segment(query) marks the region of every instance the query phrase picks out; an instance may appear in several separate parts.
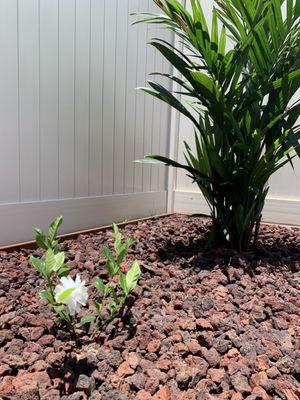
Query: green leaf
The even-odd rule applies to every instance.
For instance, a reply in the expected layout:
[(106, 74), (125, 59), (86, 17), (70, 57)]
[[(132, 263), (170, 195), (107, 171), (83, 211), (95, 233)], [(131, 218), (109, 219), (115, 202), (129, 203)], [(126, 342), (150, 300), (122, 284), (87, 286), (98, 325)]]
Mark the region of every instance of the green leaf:
[(291, 144), (295, 150), (298, 156), (300, 157), (300, 137), (295, 134), (293, 130), (290, 130), (288, 134), (288, 139)]
[(53, 268), (53, 271), (56, 272), (61, 269), (61, 268), (63, 265), (65, 260), (65, 256), (64, 252), (60, 252), (54, 255), (55, 260), (55, 264)]
[(144, 160), (139, 160), (135, 161), (141, 163), (158, 164), (162, 164), (178, 168), (183, 169), (189, 172), (190, 174), (205, 178), (206, 179), (207, 177), (205, 176), (199, 171), (192, 167), (188, 165), (184, 165), (179, 163), (178, 162), (163, 156), (155, 155), (146, 155)]
[(115, 250), (117, 253), (118, 255), (119, 251), (119, 250), (122, 244), (122, 235), (116, 224), (113, 224), (113, 228), (115, 236), (115, 240), (114, 245)]
[(56, 272), (58, 277), (60, 278), (64, 276), (68, 276), (70, 272), (70, 267), (69, 269), (68, 265), (64, 264), (64, 266), (63, 264), (61, 268), (60, 266), (60, 269)]
[(216, 63), (217, 58), (218, 54), (218, 44), (219, 40), (218, 35), (218, 25), (216, 9), (214, 7), (213, 9), (212, 20), (212, 24), (211, 41), (210, 45), (211, 59), (213, 63)]
[(80, 324), (82, 325), (89, 324), (95, 321), (96, 317), (92, 315), (85, 315), (87, 316), (83, 316), (80, 320)]
[(127, 295), (123, 295), (125, 296), (120, 296), (118, 300), (119, 300), (118, 303), (119, 309), (121, 309), (124, 305), (126, 301), (127, 297)]
[(114, 300), (110, 300), (108, 304), (108, 309), (110, 313), (111, 317), (112, 316), (116, 313), (117, 309), (117, 304)]
[(122, 273), (119, 276), (119, 282), (120, 286), (125, 293), (128, 293), (127, 286), (126, 278), (126, 274)]
[(47, 237), (45, 234), (42, 230), (38, 228), (34, 228), (36, 233), (36, 242), (37, 246), (46, 249), (44, 250), (52, 249), (56, 254), (58, 251), (58, 243), (56, 239), (57, 232), (58, 228), (62, 222), (62, 217), (59, 217), (52, 221), (49, 228), (49, 234)]
[(62, 305), (58, 306), (53, 306), (53, 310), (58, 314), (64, 313), (65, 311), (65, 307)]
[(101, 310), (103, 303), (102, 299), (97, 298), (97, 300), (96, 298), (93, 302), (95, 306), (98, 313), (102, 312), (101, 311)]
[(189, 70), (191, 69), (192, 65), (193, 64), (188, 64), (183, 58), (179, 56), (171, 49), (165, 45), (157, 41), (152, 41), (148, 44), (150, 44), (160, 51), (163, 56), (184, 76), (188, 79), (190, 79), (190, 74)]
[(110, 285), (106, 285), (104, 293), (104, 298), (108, 297), (110, 294), (114, 292), (114, 288)]
[(56, 300), (57, 300), (57, 302), (61, 303), (65, 303), (68, 299), (75, 289), (76, 288), (69, 288), (67, 289), (66, 289), (58, 296)]
[(53, 303), (53, 298), (50, 292), (49, 291), (44, 289), (43, 291), (42, 289), (39, 293), (40, 298), (47, 300), (50, 304)]
[(114, 276), (118, 274), (120, 270), (120, 266), (115, 262), (108, 261), (106, 264), (106, 268), (108, 272), (111, 276)]
[(63, 220), (63, 217), (61, 216), (59, 216), (53, 220), (50, 225), (49, 230), (49, 240), (52, 241), (56, 239), (58, 229), (61, 224)]
[(163, 87), (163, 86), (152, 81), (148, 81), (148, 83), (151, 87), (152, 89), (142, 87), (137, 89), (142, 90), (147, 93), (163, 101), (179, 111), (184, 115), (190, 119), (195, 125), (195, 126), (199, 126), (197, 121), (194, 117), (183, 104), (183, 103), (176, 98), (169, 90)]
[(225, 56), (226, 46), (226, 29), (224, 25), (222, 27), (220, 39), (219, 46), (219, 54), (223, 57)]
[(112, 276), (116, 275), (119, 271), (119, 267), (113, 255), (107, 246), (103, 245), (102, 247), (102, 251), (107, 260), (106, 264), (106, 268), (109, 274)]
[(36, 235), (41, 237), (45, 236), (44, 232), (39, 228), (34, 227), (34, 232), (35, 230)]
[(97, 290), (103, 294), (105, 294), (106, 288), (106, 287), (102, 279), (98, 277), (97, 277), (94, 282), (94, 286)]
[(30, 261), (31, 263), (37, 270), (42, 276), (47, 278), (48, 276), (44, 261), (41, 260), (33, 256), (30, 256)]
[(114, 257), (110, 251), (107, 246), (103, 245), (102, 246), (101, 248), (104, 255), (107, 259), (108, 260), (112, 262), (113, 264), (115, 261)]
[(50, 276), (53, 271), (55, 271), (56, 262), (55, 255), (52, 249), (48, 249), (46, 253), (45, 254), (45, 262), (47, 273)]
[(119, 281), (120, 285), (124, 292), (128, 295), (135, 287), (141, 274), (141, 270), (138, 262), (135, 260), (132, 265), (128, 272), (127, 272), (125, 276), (124, 275), (120, 275)]
[(119, 267), (120, 270), (120, 265), (122, 262), (127, 253), (128, 249), (128, 247), (125, 243), (119, 250), (118, 256), (117, 259), (117, 264)]
[(119, 246), (117, 253), (118, 257), (117, 255), (116, 265), (118, 268), (116, 272), (118, 273), (120, 270), (120, 266), (127, 253), (129, 248), (135, 241), (136, 240), (132, 237), (128, 237), (127, 239), (126, 237), (125, 243)]
[(37, 247), (42, 248), (46, 250), (48, 249), (48, 242), (46, 237), (44, 233), (41, 229), (37, 228), (34, 228), (36, 235), (36, 237), (35, 238)]
[(134, 243), (135, 243), (135, 238), (133, 237), (127, 237), (125, 241), (126, 244), (128, 248)]

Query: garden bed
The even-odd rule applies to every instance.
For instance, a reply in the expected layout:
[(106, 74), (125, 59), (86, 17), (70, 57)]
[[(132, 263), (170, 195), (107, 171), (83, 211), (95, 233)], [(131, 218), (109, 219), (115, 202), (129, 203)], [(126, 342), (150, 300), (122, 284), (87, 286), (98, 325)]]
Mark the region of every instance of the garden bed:
[[(222, 249), (206, 252), (202, 243), (208, 227), (208, 221), (176, 215), (141, 222), (137, 225), (127, 225), (123, 233), (137, 238), (128, 257), (138, 259), (143, 270), (139, 284), (130, 298), (124, 316), (111, 322), (93, 343), (83, 331), (78, 344), (63, 330), (55, 331), (52, 317), (47, 304), (37, 296), (42, 282), (28, 260), (31, 253), (41, 255), (41, 251), (26, 250), (10, 253), (2, 251), (0, 269), (0, 396), (4, 399), (58, 399), (147, 400), (272, 399), (297, 400), (300, 393), (300, 229), (275, 226), (263, 226), (256, 253), (239, 253)], [(100, 251), (100, 244), (113, 244), (112, 231), (81, 235), (75, 240), (65, 240), (60, 247), (65, 251), (73, 276), (78, 272), (90, 285), (93, 278), (104, 273), (104, 259)]]

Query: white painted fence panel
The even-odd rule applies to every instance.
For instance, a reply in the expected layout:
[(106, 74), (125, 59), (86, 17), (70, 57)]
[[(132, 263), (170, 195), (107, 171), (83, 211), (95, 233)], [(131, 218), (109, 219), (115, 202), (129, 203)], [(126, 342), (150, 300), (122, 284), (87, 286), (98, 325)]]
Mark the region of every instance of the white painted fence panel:
[(75, 33), (76, 15), (75, 0), (66, 0), (59, 3), (59, 107), (58, 125), (59, 137), (59, 198), (70, 198), (74, 196), (75, 192), (75, 89), (76, 91), (75, 78), (76, 69), (75, 56), (76, 52), (75, 45)]
[[(19, 2), (19, 15), (23, 15), (19, 20), (19, 63), (18, 67), (19, 71), (19, 125), (20, 169), (19, 173), (20, 185), (20, 191), (19, 196), (21, 201), (31, 201), (39, 198), (40, 194), (39, 153), (39, 57), (39, 15), (38, 0), (30, 0), (26, 2)], [(7, 140), (5, 136), (4, 143)]]
[(20, 201), (20, 156), (19, 158), (20, 144), (19, 113), (19, 51), (18, 12), (18, 5), (17, 0), (0, 0), (0, 78), (0, 136), (1, 142), (0, 175), (1, 202)]
[[(58, 2), (51, 0), (40, 0), (39, 6), (40, 10), (40, 105), (40, 150), (39, 154), (40, 182), (40, 196), (41, 200), (55, 199), (59, 198), (58, 194), (59, 180), (59, 138), (58, 134), (59, 108), (59, 59), (58, 55), (59, 27), (58, 21), (59, 13)], [(19, 15), (19, 21), (23, 16)], [(22, 0), (25, 4), (27, 0)], [(28, 157), (32, 156), (28, 153)]]
[[(32, 235), (32, 225), (45, 225), (47, 220), (64, 211), (66, 215), (65, 231), (109, 223), (115, 219), (143, 216), (166, 211), (166, 176), (164, 167), (153, 168), (134, 164), (133, 160), (155, 150), (167, 153), (169, 132), (169, 109), (145, 94), (134, 90), (138, 86), (145, 85), (147, 73), (163, 68), (168, 73), (170, 68), (157, 52), (145, 43), (154, 35), (166, 36), (171, 34), (145, 25), (131, 25), (135, 18), (129, 13), (156, 10), (152, 0), (0, 0), (0, 135), (1, 139), (0, 182), (0, 244), (30, 239)], [(109, 208), (109, 204), (113, 205), (115, 212)], [(66, 205), (71, 207), (66, 213)]]

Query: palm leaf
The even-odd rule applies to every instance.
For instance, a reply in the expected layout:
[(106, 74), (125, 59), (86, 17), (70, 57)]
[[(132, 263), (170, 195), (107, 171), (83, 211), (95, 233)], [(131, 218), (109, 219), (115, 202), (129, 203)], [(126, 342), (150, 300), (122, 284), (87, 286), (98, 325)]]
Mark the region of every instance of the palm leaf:
[[(160, 155), (150, 155), (140, 162), (160, 163), (185, 170), (188, 176), (198, 185), (210, 207), (213, 224), (213, 236), (225, 244), (240, 248), (249, 248), (254, 227), (258, 225), (268, 189), (267, 183), (272, 174), (287, 163), (291, 164), (295, 153), (300, 157), (300, 128), (297, 124), (300, 110), (300, 102), (290, 103), (300, 85), (300, 0), (286, 0), (286, 12), (284, 13), (282, 0), (216, 0), (209, 25), (206, 19), (199, 0), (189, 0), (189, 11), (177, 0), (154, 0), (162, 14), (141, 16), (150, 23), (159, 23), (171, 30), (179, 37), (181, 47), (177, 48), (172, 41), (155, 39), (150, 42), (179, 74), (157, 72), (180, 86), (174, 93), (152, 81), (143, 90), (168, 104), (192, 121), (195, 129), (195, 146), (184, 142), (184, 164)], [(233, 41), (233, 48), (227, 49), (226, 40), (229, 36)]]

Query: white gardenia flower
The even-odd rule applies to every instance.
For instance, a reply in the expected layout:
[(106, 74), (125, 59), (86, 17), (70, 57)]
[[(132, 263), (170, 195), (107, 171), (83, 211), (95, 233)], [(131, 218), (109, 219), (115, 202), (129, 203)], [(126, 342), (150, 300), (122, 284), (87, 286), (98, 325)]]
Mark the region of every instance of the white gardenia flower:
[(56, 302), (65, 304), (68, 308), (71, 315), (73, 316), (81, 310), (81, 306), (85, 306), (88, 298), (88, 293), (87, 289), (85, 285), (85, 281), (81, 281), (80, 275), (76, 275), (75, 282), (70, 276), (66, 277), (62, 277), (60, 280), (61, 284), (57, 285), (54, 290)]

